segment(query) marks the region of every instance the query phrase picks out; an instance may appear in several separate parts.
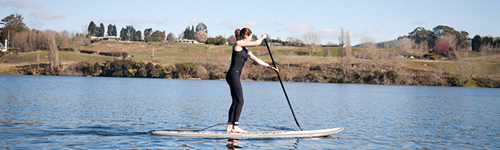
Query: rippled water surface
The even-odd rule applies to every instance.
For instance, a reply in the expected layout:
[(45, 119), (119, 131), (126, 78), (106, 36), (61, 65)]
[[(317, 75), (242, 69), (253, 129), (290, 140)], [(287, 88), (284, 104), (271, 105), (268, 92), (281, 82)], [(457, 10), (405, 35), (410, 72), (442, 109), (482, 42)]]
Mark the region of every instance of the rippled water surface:
[[(275, 138), (234, 140), (218, 138), (193, 138), (151, 135), (147, 131), (156, 130), (196, 130), (208, 128), (207, 130), (223, 130), (225, 125), (217, 125), (227, 121), (227, 112), (231, 101), (228, 86), (225, 81), (126, 78), (0, 75), (0, 149), (65, 149), (69, 148), (96, 149), (223, 149), (230, 148), (253, 149), (325, 149), (333, 148), (348, 149), (414, 149), (418, 148), (441, 149), (500, 149), (500, 89), (406, 86), (300, 83), (284, 83), (298, 120), (304, 130), (344, 127), (344, 132), (327, 137), (315, 138)], [(276, 82), (242, 81), (245, 103), (240, 121), (241, 128), (252, 131), (299, 130), (294, 121), (280, 85)]]

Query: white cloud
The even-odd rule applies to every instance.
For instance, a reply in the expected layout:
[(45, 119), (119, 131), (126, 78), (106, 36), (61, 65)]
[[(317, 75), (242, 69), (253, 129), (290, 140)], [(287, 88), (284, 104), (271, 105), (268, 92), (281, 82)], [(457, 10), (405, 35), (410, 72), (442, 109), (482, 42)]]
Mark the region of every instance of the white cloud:
[(244, 22), (246, 23), (235, 24), (231, 26), (234, 28), (243, 28), (245, 27), (250, 28), (254, 28), (260, 26), (260, 24), (256, 22)]
[(164, 18), (157, 18), (159, 19), (155, 19), (153, 22), (158, 24), (162, 24), (168, 22), (168, 19)]
[(225, 26), (230, 29), (239, 28), (253, 28), (262, 26), (262, 25), (256, 22), (247, 22), (236, 24), (231, 24), (231, 22), (229, 21), (225, 21), (220, 23), (217, 25), (224, 26)]
[(422, 25), (426, 23), (427, 22), (420, 20), (416, 20), (418, 21), (411, 23), (414, 25)]
[(38, 19), (50, 19), (48, 20), (59, 19), (65, 18), (67, 17), (61, 14), (56, 15), (52, 15), (52, 14), (46, 11), (40, 10), (34, 10), (33, 12), (28, 15)]
[(113, 24), (119, 22), (127, 22), (127, 20), (125, 19), (106, 19), (104, 20), (99, 21), (95, 21), (93, 22), (97, 22), (112, 23)]
[(293, 33), (297, 33), (306, 32), (312, 31), (314, 29), (310, 26), (301, 24), (302, 25), (293, 26), (288, 28), (289, 31)]
[(359, 35), (359, 34), (355, 32), (349, 31), (349, 34), (351, 38), (356, 38), (360, 36), (362, 35)]
[(197, 24), (201, 22), (201, 20), (197, 19), (192, 19), (192, 20), (188, 22), (191, 24)]
[(369, 28), (365, 30), (364, 33), (368, 34), (377, 33), (377, 30), (373, 28)]
[(131, 23), (135, 25), (139, 25), (144, 23), (143, 19), (133, 19), (132, 18)]
[(227, 20), (228, 21), (224, 21), (218, 24), (219, 25), (224, 26), (231, 25), (231, 22)]
[(25, 0), (6, 0), (8, 1), (3, 2), (5, 1), (0, 1), (0, 5), (4, 6), (8, 6), (20, 8), (40, 8), (40, 6), (36, 4), (31, 3)]
[(283, 26), (283, 25), (277, 22), (273, 22), (273, 23), (266, 22), (263, 26), (271, 27), (282, 26)]
[(43, 27), (44, 25), (45, 24), (40, 21), (35, 19), (32, 19), (28, 21), (27, 24), (28, 27), (34, 29), (39, 29)]
[(324, 37), (328, 39), (333, 39), (338, 37), (339, 35), (339, 31), (335, 29), (331, 28), (325, 28), (321, 30), (319, 34)]

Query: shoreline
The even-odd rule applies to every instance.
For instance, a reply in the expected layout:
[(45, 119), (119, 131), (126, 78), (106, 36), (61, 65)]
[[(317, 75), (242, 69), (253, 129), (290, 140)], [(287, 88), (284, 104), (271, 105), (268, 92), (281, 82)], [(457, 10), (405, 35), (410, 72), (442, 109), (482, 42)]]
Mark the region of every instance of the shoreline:
[[(145, 77), (121, 77), (105, 76), (101, 76), (81, 75), (38, 75), (18, 74), (6, 74), (0, 73), (0, 75), (17, 75), (24, 76), (22, 75), (29, 76), (55, 76), (76, 77), (101, 77), (122, 78), (139, 78), (160, 79), (164, 79), (185, 80), (216, 80), (223, 81), (226, 79), (212, 79), (192, 78), (165, 78)], [(369, 85), (381, 85), (402, 86), (421, 86), (442, 87), (454, 87), (475, 88), (493, 88), (491, 87), (471, 86), (447, 86), (439, 85), (441, 86), (433, 85), (412, 85), (384, 84), (380, 84), (360, 83), (342, 83), (322, 82), (312, 82), (308, 81), (304, 82), (288, 81), (284, 81), (282, 82), (295, 83), (313, 83), (334, 84), (348, 84)], [(268, 80), (257, 80), (245, 79), (241, 79), (241, 81), (249, 81), (270, 82), (278, 82), (280, 81)]]

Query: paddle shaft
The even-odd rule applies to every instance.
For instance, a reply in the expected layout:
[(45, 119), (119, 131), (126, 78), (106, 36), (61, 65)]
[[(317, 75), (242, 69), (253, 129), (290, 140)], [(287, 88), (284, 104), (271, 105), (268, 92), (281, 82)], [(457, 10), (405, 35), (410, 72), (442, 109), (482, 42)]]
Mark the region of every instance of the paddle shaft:
[[(280, 76), (279, 72), (276, 72), (282, 88), (284, 92), (286, 98), (289, 106), (290, 108), (295, 121), (301, 131), (303, 131), (299, 124), (297, 120), (291, 104), (288, 97), (282, 81)], [(271, 51), (268, 44), (267, 39), (264, 39), (265, 42), (270, 56), (272, 60), (272, 63), (275, 68), (277, 68), (275, 62), (271, 53)]]

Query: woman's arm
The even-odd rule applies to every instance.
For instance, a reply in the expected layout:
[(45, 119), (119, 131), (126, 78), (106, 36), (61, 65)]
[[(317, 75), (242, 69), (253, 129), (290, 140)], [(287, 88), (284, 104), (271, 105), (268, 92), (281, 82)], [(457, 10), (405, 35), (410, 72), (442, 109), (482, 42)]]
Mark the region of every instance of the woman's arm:
[(262, 43), (263, 39), (267, 38), (267, 35), (263, 34), (262, 35), (258, 40), (250, 42), (242, 41), (237, 41), (236, 44), (237, 46), (246, 47), (258, 46)]
[(247, 54), (250, 59), (262, 66), (270, 68), (277, 72), (278, 72), (280, 71), (276, 68), (267, 63), (253, 55), (254, 54), (250, 51), (248, 51), (248, 54)]

